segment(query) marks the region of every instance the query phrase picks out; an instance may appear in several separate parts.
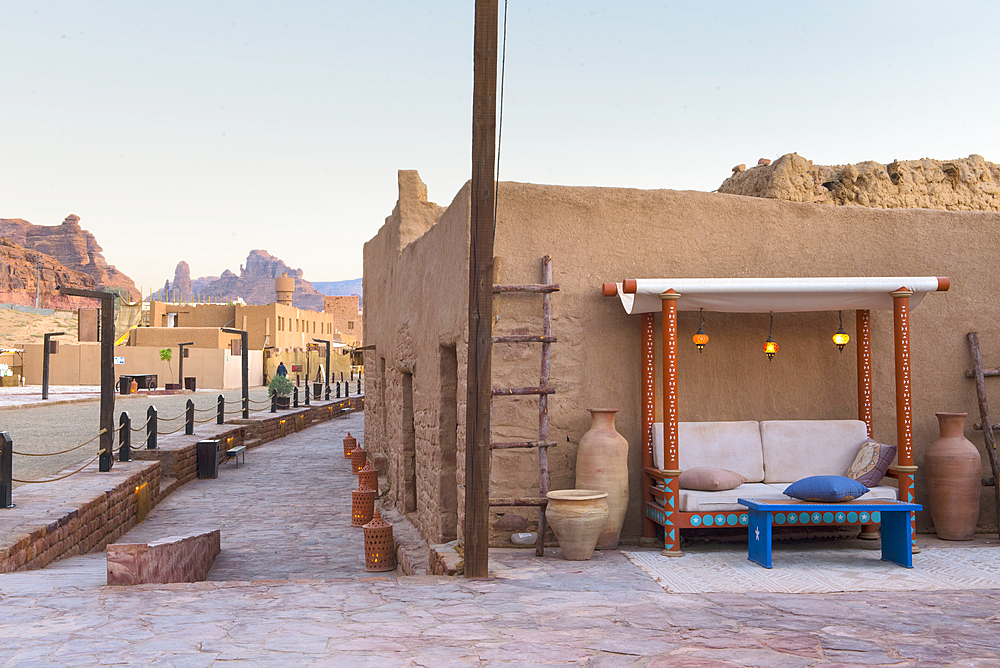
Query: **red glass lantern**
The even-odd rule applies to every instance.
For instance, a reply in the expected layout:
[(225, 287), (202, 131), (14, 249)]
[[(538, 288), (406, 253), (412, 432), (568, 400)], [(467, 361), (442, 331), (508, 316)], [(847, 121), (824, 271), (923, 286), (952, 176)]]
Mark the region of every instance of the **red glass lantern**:
[(364, 527), (373, 517), (376, 492), (363, 485), (357, 489), (352, 491), (351, 527)]
[(356, 474), (364, 467), (367, 461), (367, 453), (360, 444), (352, 450), (351, 455), (352, 472)]
[(354, 449), (357, 445), (357, 439), (351, 436), (350, 432), (348, 432), (347, 437), (343, 438), (344, 455), (346, 459), (351, 459), (351, 454)]
[(364, 486), (377, 491), (378, 489), (378, 473), (377, 469), (373, 468), (370, 463), (366, 463), (358, 472), (359, 486)]
[(778, 351), (779, 347), (773, 337), (773, 313), (771, 313), (771, 322), (768, 339), (764, 342), (763, 350), (770, 361), (774, 356)]
[(364, 540), (366, 563), (366, 571), (371, 572), (389, 571), (395, 569), (395, 546), (392, 525), (381, 518), (380, 512), (376, 509), (373, 519), (368, 523), (364, 525)]

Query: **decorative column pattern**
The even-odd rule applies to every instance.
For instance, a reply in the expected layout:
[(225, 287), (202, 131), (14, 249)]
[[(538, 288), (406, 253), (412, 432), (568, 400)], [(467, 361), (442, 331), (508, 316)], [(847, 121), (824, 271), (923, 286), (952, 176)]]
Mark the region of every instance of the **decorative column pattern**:
[(677, 365), (676, 353), (677, 347), (677, 300), (682, 296), (671, 289), (660, 295), (662, 301), (663, 389), (664, 460), (666, 478), (664, 482), (667, 493), (665, 501), (664, 550), (663, 554), (667, 556), (681, 556), (680, 543), (678, 504), (678, 456)]
[(653, 479), (644, 470), (655, 466), (652, 451), (652, 426), (655, 421), (655, 313), (642, 313), (641, 318), (642, 407), (642, 469), (643, 537), (652, 539), (655, 535), (655, 523), (646, 516), (646, 504), (655, 501), (650, 488), (654, 483)]
[[(913, 292), (902, 289), (892, 293), (894, 308), (895, 369), (896, 391), (897, 441), (900, 501), (913, 502), (914, 497), (913, 486), (916, 468), (913, 464), (911, 400), (910, 348), (909, 335), (909, 298)], [(915, 546), (915, 516), (911, 512), (911, 541)]]
[(866, 423), (869, 438), (873, 437), (872, 394), (870, 322), (870, 310), (856, 310), (856, 319), (858, 396), (858, 419)]

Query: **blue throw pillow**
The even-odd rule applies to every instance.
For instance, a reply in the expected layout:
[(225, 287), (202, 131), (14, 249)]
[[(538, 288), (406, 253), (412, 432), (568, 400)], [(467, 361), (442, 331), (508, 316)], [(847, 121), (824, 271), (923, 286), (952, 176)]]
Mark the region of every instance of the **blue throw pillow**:
[(844, 476), (827, 475), (808, 477), (795, 482), (784, 491), (785, 495), (801, 500), (819, 502), (837, 502), (853, 500), (868, 492), (869, 488), (857, 481)]

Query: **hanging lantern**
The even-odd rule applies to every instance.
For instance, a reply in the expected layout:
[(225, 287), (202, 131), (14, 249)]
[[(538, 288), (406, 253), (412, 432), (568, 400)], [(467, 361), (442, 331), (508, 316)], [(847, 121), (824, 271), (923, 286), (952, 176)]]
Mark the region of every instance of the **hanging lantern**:
[(376, 495), (375, 491), (361, 484), (358, 489), (352, 491), (351, 527), (362, 527), (372, 520)]
[(348, 432), (347, 437), (343, 439), (344, 455), (346, 459), (351, 459), (351, 453), (357, 445), (357, 439)]
[(699, 309), (701, 317), (700, 325), (698, 330), (692, 339), (694, 343), (697, 347), (700, 353), (705, 347), (709, 340), (709, 336), (704, 332), (704, 318), (702, 314), (703, 309)]
[(764, 344), (763, 349), (769, 360), (773, 359), (774, 355), (778, 352), (779, 347), (773, 337), (773, 313), (771, 313), (771, 318), (768, 338)]
[(366, 463), (358, 472), (359, 486), (365, 486), (376, 491), (378, 488), (378, 473), (377, 469), (373, 468), (370, 463)]
[(367, 461), (367, 452), (359, 445), (353, 449), (351, 453), (351, 458), (352, 472), (356, 474), (363, 468)]
[(364, 542), (366, 562), (366, 571), (371, 572), (389, 571), (395, 569), (395, 546), (392, 525), (381, 518), (379, 511), (375, 510), (373, 519), (368, 523), (364, 525)]
[(837, 346), (841, 353), (850, 339), (849, 335), (845, 331), (843, 327), (842, 312), (838, 312), (840, 319), (840, 326), (838, 331), (832, 337), (833, 341)]

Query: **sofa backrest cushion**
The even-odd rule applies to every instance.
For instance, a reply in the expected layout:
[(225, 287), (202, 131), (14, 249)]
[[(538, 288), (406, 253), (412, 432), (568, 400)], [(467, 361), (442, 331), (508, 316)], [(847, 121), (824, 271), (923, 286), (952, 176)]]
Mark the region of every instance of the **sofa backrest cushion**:
[(794, 482), (810, 476), (827, 475), (843, 475), (852, 464), (861, 446), (868, 439), (867, 428), (862, 420), (781, 420), (760, 422), (760, 427), (764, 464), (764, 483)]
[[(735, 422), (678, 422), (678, 458), (680, 470), (704, 466), (712, 466), (734, 471), (745, 477), (749, 483), (760, 483), (764, 476), (764, 467), (759, 424), (755, 421)], [(664, 469), (663, 432), (663, 423), (653, 423), (653, 450), (655, 467)]]

